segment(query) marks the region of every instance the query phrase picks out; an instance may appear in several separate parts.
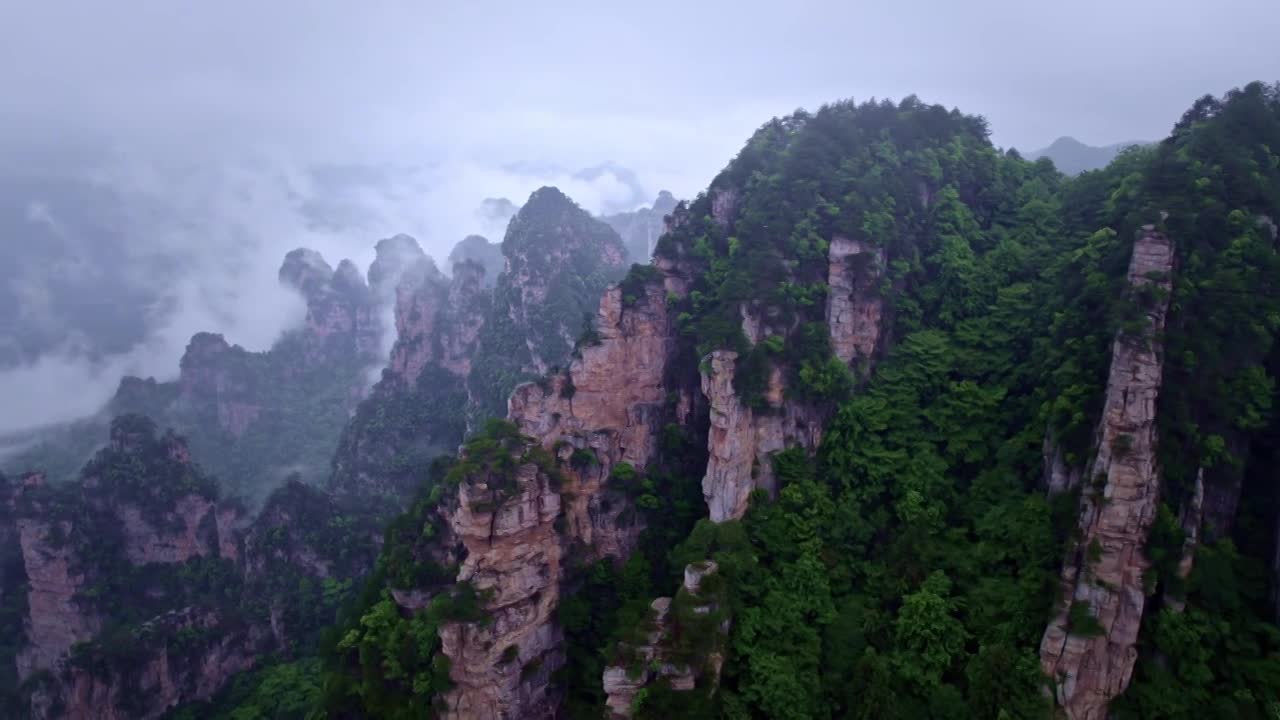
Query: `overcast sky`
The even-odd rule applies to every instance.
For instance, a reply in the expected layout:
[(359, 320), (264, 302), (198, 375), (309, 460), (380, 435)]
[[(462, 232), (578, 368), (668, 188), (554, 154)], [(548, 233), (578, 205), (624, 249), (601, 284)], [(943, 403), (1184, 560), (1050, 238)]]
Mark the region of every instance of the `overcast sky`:
[[(282, 295), (273, 276), (285, 252), (302, 244), (320, 249), (334, 266), (345, 255), (367, 264), (374, 241), (398, 232), (413, 233), (438, 260), (467, 232), (502, 233), (477, 218), (481, 198), (504, 195), (519, 203), (540, 184), (556, 184), (594, 213), (631, 194), (615, 178), (573, 179), (572, 170), (611, 160), (636, 171), (646, 191), (692, 196), (737, 152), (752, 131), (771, 117), (836, 99), (917, 96), (988, 117), (996, 144), (1031, 151), (1067, 134), (1092, 144), (1161, 138), (1194, 99), (1257, 79), (1280, 80), (1278, 0), (841, 0), (653, 0), (649, 2), (305, 0), (0, 0), (0, 174), (42, 171), (56, 163), (48, 150), (108, 150), (86, 174), (118, 196), (123, 210), (164, 207), (116, 230), (129, 242), (124, 262), (183, 255), (179, 271), (145, 278), (165, 300), (150, 337), (129, 352), (102, 359), (68, 346), (0, 374), (0, 430), (84, 415), (108, 399), (122, 373), (172, 377), (186, 339), (199, 330), (219, 332), (251, 349), (263, 349), (300, 316), (296, 301)], [(55, 326), (65, 318), (42, 317), (54, 285), (48, 279), (103, 239), (72, 221), (79, 209), (56, 192), (11, 199), (32, 228), (0, 237), (0, 256), (54, 228), (72, 261), (15, 263), (20, 316)], [(328, 188), (308, 170), (319, 163), (397, 166), (369, 184)], [(317, 205), (356, 218), (343, 227), (317, 227), (308, 212)]]
[(773, 115), (839, 98), (913, 94), (989, 117), (997, 144), (1032, 149), (1067, 133), (1094, 144), (1161, 136), (1194, 98), (1255, 79), (1280, 79), (1280, 16), (1274, 0), (971, 0), (813, 1), (700, 0), (633, 2), (424, 2), (301, 0), (195, 2), (87, 1), (7, 2), (0, 11), (0, 126), (8, 133), (57, 139), (82, 130), (196, 150), (247, 144), (281, 147), (308, 157), (340, 160), (431, 156), (483, 160), (549, 160), (574, 166), (610, 159), (686, 183), (683, 194), (695, 191), (734, 153), (751, 130)]

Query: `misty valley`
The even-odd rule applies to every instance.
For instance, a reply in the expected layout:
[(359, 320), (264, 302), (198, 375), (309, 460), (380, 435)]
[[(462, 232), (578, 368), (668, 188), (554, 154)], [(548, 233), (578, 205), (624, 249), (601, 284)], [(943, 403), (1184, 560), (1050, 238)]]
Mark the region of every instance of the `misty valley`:
[[(416, 164), (322, 162), (257, 171), (176, 162), (148, 172), (90, 145), (4, 152), (0, 156), (0, 646), (0, 718), (100, 720), (533, 719), (1274, 719), (1280, 716), (1280, 82), (1250, 82), (1221, 94), (1182, 97), (1161, 138), (1092, 146), (1068, 136), (1027, 154), (995, 142), (988, 117), (920, 98), (836, 100), (775, 117), (760, 115), (696, 186), (622, 162), (543, 162), (503, 153), (499, 171), (444, 155)], [(381, 115), (360, 118), (375, 135)]]

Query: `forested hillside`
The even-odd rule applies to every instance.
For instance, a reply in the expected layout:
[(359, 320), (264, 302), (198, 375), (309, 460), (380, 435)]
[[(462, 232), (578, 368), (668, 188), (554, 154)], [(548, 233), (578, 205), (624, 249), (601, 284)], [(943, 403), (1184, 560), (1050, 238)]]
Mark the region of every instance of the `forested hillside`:
[[(183, 718), (980, 718), (1274, 718), (1280, 709), (1280, 495), (1277, 489), (1276, 334), (1280, 327), (1280, 85), (1255, 84), (1195, 102), (1161, 143), (1124, 150), (1105, 168), (1067, 177), (1048, 159), (1031, 161), (993, 146), (985, 119), (918, 100), (842, 102), (768, 121), (695, 199), (671, 206), (651, 259), (623, 274), (624, 238), (554, 188), (540, 188), (510, 221), (496, 280), (496, 247), (479, 238), (462, 245), (450, 278), (420, 257), (386, 295), (398, 334), (380, 380), (343, 429), (326, 492), (289, 482), (252, 519), (191, 461), (185, 442), (135, 415), (114, 422), (111, 442), (70, 486), (54, 487), (37, 474), (3, 481), (10, 502), (0, 504), (0, 612), (23, 630), (0, 640), (7, 710), (54, 718), (65, 707)], [(626, 217), (627, 243), (647, 248), (658, 210)], [(200, 663), (218, 663), (217, 683), (200, 683)], [(129, 603), (131, 581), (148, 592), (146, 603)], [(156, 627), (172, 627), (181, 641), (158, 639)]]
[[(1199, 100), (1159, 145), (1126, 151), (1104, 170), (1066, 179), (1047, 161), (1028, 162), (991, 146), (983, 119), (919, 102), (842, 103), (770, 121), (702, 195), (674, 211), (653, 267), (634, 269), (618, 291), (619, 317), (608, 294), (582, 356), (539, 389), (518, 390), (511, 406), (515, 428), (478, 439), (403, 522), (444, 531), (445, 544), (390, 541), (381, 566), (391, 573), (409, 557), (435, 557), (430, 583), (377, 576), (337, 647), (327, 703), (344, 714), (433, 707), (446, 717), (599, 716), (605, 699), (616, 717), (1049, 717), (1055, 704), (1076, 717), (1266, 717), (1280, 707), (1274, 602), (1277, 508), (1272, 477), (1275, 217), (1280, 208), (1280, 97), (1276, 88), (1255, 83), (1218, 99)], [(577, 406), (585, 381), (610, 371), (632, 379), (632, 365), (614, 357), (614, 346), (639, 343), (653, 332), (671, 339), (655, 360), (667, 400), (631, 399), (628, 412), (663, 438), (647, 455), (601, 438), (620, 430)], [(439, 554), (482, 517), (501, 523), (524, 502), (559, 492), (558, 520), (511, 531), (545, 546), (536, 563), (554, 584), (521, 585), (519, 559), (466, 541), (460, 556)], [(618, 493), (647, 529), (632, 541), (622, 519), (585, 531), (568, 509), (585, 492)], [(417, 612), (400, 600), (407, 584), (452, 603)], [(711, 516), (692, 525), (686, 499), (700, 482)], [(555, 469), (513, 439), (517, 429), (553, 451)], [(499, 667), (483, 688), (475, 661), (491, 650)], [(465, 499), (496, 483), (509, 489), (468, 509)], [(371, 672), (392, 656), (404, 661), (394, 679)], [(374, 615), (392, 623), (372, 635)]]

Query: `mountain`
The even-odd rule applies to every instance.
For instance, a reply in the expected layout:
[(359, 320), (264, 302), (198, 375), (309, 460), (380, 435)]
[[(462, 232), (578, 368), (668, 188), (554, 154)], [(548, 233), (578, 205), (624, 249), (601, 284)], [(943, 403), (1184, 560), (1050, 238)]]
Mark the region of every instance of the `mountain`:
[(1028, 153), (1027, 158), (1032, 159), (1047, 158), (1053, 161), (1055, 166), (1062, 172), (1068, 175), (1076, 175), (1082, 172), (1101, 169), (1109, 164), (1120, 152), (1129, 147), (1151, 144), (1143, 141), (1132, 141), (1113, 144), (1099, 147), (1087, 145), (1071, 137), (1065, 136), (1059, 138), (1045, 148)]
[[(394, 577), (377, 578), (341, 629), (345, 641), (326, 660), (326, 711), (339, 716), (436, 713), (447, 718), (608, 717), (1202, 717), (1214, 706), (1237, 715), (1262, 715), (1280, 693), (1273, 680), (1278, 506), (1271, 477), (1274, 449), (1275, 292), (1280, 173), (1270, 148), (1280, 141), (1280, 94), (1257, 84), (1194, 104), (1165, 142), (1121, 155), (1106, 169), (1073, 179), (990, 145), (985, 120), (918, 101), (838, 103), (767, 122), (699, 197), (674, 209), (654, 257), (607, 291), (570, 364), (514, 389), (505, 421), (490, 422), (434, 473), (381, 552)], [(412, 633), (430, 640), (411, 649), (387, 640)], [(376, 672), (394, 657), (400, 674)]]
[(429, 261), (412, 238), (400, 236), (380, 242), (367, 282), (353, 263), (344, 259), (335, 270), (316, 252), (302, 247), (288, 253), (278, 273), (281, 284), (303, 295), (308, 309), (303, 327), (286, 333), (269, 351), (254, 354), (218, 335), (201, 332), (192, 337), (181, 360), (179, 379), (170, 382), (124, 377), (113, 400), (96, 416), (61, 427), (24, 434), (17, 439), (29, 447), (4, 460), (4, 467), (14, 473), (39, 467), (54, 482), (75, 476), (79, 466), (105, 441), (110, 418), (123, 413), (141, 413), (188, 436), (194, 458), (219, 480), (224, 491), (256, 504), (294, 473), (316, 484), (326, 476), (340, 433), (366, 391), (370, 368), (382, 363), (383, 308), (394, 302), (394, 288), (408, 266)]
[(491, 311), (479, 334), (481, 347), (466, 386), (475, 411), (485, 417), (503, 417), (511, 389), (519, 382), (537, 377), (552, 367), (566, 364), (603, 289), (626, 272), (626, 250), (620, 237), (611, 227), (590, 215), (555, 187), (543, 187), (533, 193), (510, 223), (501, 246), (507, 269), (497, 278)]
[(591, 217), (557, 189), (548, 187), (536, 191), (511, 222), (500, 249), (504, 269), (491, 284), (487, 269), (466, 253), (486, 253), (493, 247), (477, 235), (455, 246), (452, 278), (433, 273), (400, 288), (395, 308), (397, 340), (381, 379), (343, 433), (335, 459), (331, 488), (339, 496), (377, 505), (381, 514), (392, 518), (412, 497), (422, 483), (422, 471), (436, 455), (454, 451), (464, 439), (468, 428), (479, 429), (486, 419), (505, 415), (507, 398), (517, 383), (568, 362), (591, 300), (623, 272), (623, 247), (617, 235), (606, 225)]
[[(1162, 142), (1119, 154), (1106, 168), (1074, 177), (991, 146), (985, 119), (919, 100), (839, 102), (767, 121), (698, 196), (669, 210), (651, 262), (625, 269), (623, 238), (553, 187), (538, 189), (510, 223), (502, 247), (505, 269), (488, 291), (480, 264), (466, 259), (447, 277), (424, 257), (370, 274), (368, 296), (391, 298), (396, 334), (380, 379), (344, 429), (326, 490), (291, 481), (271, 493), (257, 517), (221, 494), (179, 437), (134, 414), (115, 419), (107, 446), (69, 483), (27, 475), (0, 484), (0, 612), (16, 632), (0, 638), (6, 713), (59, 716), (524, 718), (827, 717), (1266, 717), (1279, 701), (1280, 498), (1275, 489), (1280, 243), (1280, 87), (1257, 83), (1194, 103)], [(285, 275), (316, 303), (316, 329), (355, 284), (302, 251)], [(412, 245), (393, 237), (380, 254), (413, 260)]]
[[(74, 453), (51, 442), (45, 449), (72, 458), (92, 453), (85, 467), (66, 479), (25, 472), (0, 481), (0, 607), (14, 631), (0, 638), (5, 713), (31, 717), (94, 716), (158, 717), (180, 705), (189, 710), (223, 702), (218, 695), (237, 674), (250, 673), (251, 682), (310, 682), (322, 636), (366, 575), (373, 573), (383, 528), (436, 473), (436, 458), (459, 447), (474, 403), (467, 394), (472, 365), (482, 356), (481, 331), (496, 307), (481, 264), (464, 258), (445, 277), (411, 237), (400, 235), (380, 241), (366, 279), (346, 260), (333, 269), (319, 253), (301, 247), (286, 255), (279, 278), (307, 299), (305, 326), (265, 353), (249, 353), (208, 332), (194, 335), (174, 384), (127, 378), (109, 409), (69, 431), (92, 444)], [(563, 298), (551, 286), (574, 288), (621, 271), (621, 242), (556, 189), (536, 192), (508, 243), (521, 271), (500, 284), (513, 297)], [(521, 308), (556, 333), (582, 319), (571, 294), (560, 317), (555, 305)], [(393, 315), (395, 336), (377, 385), (365, 393), (368, 364), (383, 352), (381, 314)], [(333, 460), (327, 484), (293, 474), (267, 482), (282, 464), (302, 468), (314, 456)], [(557, 347), (529, 330), (538, 323), (520, 323), (520, 341), (526, 348)], [(414, 581), (426, 577), (421, 567), (403, 570)], [(91, 449), (98, 429), (106, 438), (105, 448)], [(187, 437), (158, 427), (180, 425)], [(241, 498), (261, 506), (255, 515)], [(220, 482), (208, 468), (228, 473)]]
[(160, 434), (149, 418), (125, 414), (112, 422), (109, 444), (95, 455), (78, 480), (54, 485), (37, 473), (1, 481), (5, 580), (0, 598), (20, 642), (4, 642), (3, 708), (10, 717), (158, 717), (180, 703), (209, 699), (233, 676), (273, 653), (315, 650), (316, 637), (351, 593), (353, 580), (367, 572), (376, 548), (377, 528), (360, 519), (343, 515), (318, 491), (293, 481), (274, 495), (255, 519), (239, 503), (220, 498), (217, 484), (194, 464), (184, 440), (171, 433)]
[(486, 287), (493, 287), (498, 277), (503, 271), (505, 267), (505, 259), (502, 254), (501, 243), (491, 243), (485, 237), (477, 235), (470, 235), (457, 243), (451, 251), (448, 258), (449, 267), (453, 267), (466, 261), (473, 261), (481, 266), (484, 272), (483, 282)]

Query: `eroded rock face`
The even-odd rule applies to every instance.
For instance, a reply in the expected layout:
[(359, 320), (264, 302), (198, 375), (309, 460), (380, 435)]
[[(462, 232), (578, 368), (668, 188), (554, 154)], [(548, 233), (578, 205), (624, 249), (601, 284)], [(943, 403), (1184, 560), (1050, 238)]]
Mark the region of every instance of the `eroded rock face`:
[(455, 264), (453, 278), (446, 278), (438, 273), (431, 273), (421, 276), (406, 276), (396, 290), (395, 319), (397, 338), (392, 350), (389, 368), (392, 377), (404, 385), (412, 385), (426, 365), (435, 363), (463, 379), (470, 374), (471, 361), (477, 349), (479, 334), (485, 320), (484, 313), (488, 306), (488, 294), (484, 286), (484, 268), (475, 262), (465, 261)]
[(564, 664), (563, 637), (555, 619), (563, 570), (561, 560), (563, 545), (554, 523), (561, 512), (560, 495), (550, 476), (533, 463), (525, 463), (515, 471), (514, 488), (495, 487), (488, 478), (470, 479), (459, 488), (458, 507), (451, 519), (451, 528), (468, 552), (457, 579), (469, 582), (480, 592), (493, 592), (485, 607), (487, 623), (449, 623), (441, 627), (443, 653), (451, 659), (450, 677), (455, 685), (443, 698), (447, 709), (446, 717), (469, 720), (510, 720), (553, 716), (556, 700), (550, 693), (550, 675)]
[(648, 282), (634, 304), (626, 305), (620, 288), (610, 288), (601, 300), (596, 323), (599, 342), (584, 347), (568, 369), (544, 382), (520, 385), (510, 398), (508, 418), (538, 445), (552, 452), (563, 487), (551, 487), (553, 479), (532, 462), (519, 467), (513, 492), (497, 493), (485, 482), (463, 483), (450, 525), (468, 552), (457, 579), (495, 593), (485, 609), (490, 623), (454, 623), (441, 630), (443, 649), (451, 659), (455, 689), (445, 696), (451, 718), (503, 718), (552, 717), (558, 699), (551, 695), (549, 678), (564, 662), (563, 637), (554, 617), (566, 568), (565, 548), (575, 547), (574, 562), (607, 557), (623, 559), (633, 550), (643, 527), (626, 497), (608, 486), (611, 472), (621, 462), (641, 469), (655, 458), (667, 392), (664, 381), (675, 342), (667, 307), (665, 281)]
[(833, 351), (846, 365), (859, 364), (866, 370), (878, 346), (883, 312), (883, 300), (879, 291), (879, 283), (886, 261), (885, 250), (860, 241), (835, 235), (830, 243), (827, 305), (826, 316)]
[[(247, 669), (266, 653), (289, 649), (296, 617), (284, 609), (305, 584), (316, 588), (308, 602), (317, 602), (321, 579), (349, 580), (364, 574), (373, 564), (381, 528), (357, 518), (342, 518), (330, 497), (295, 481), (273, 496), (260, 516), (246, 527), (245, 509), (235, 501), (219, 501), (213, 481), (198, 472), (183, 441), (172, 433), (158, 434), (149, 419), (126, 415), (113, 422), (110, 442), (86, 467), (79, 482), (52, 485), (36, 474), (0, 484), (0, 539), (13, 539), (18, 555), (15, 577), (5, 552), (4, 594), (18, 587), (25, 593), (25, 611), (15, 664), (21, 681), (27, 681), (21, 700), (33, 718), (155, 718), (178, 704), (211, 698), (236, 673)], [(187, 572), (221, 583), (240, 603), (209, 602), (205, 595), (188, 588)], [(129, 662), (120, 662), (119, 649), (129, 646)], [(267, 619), (247, 609), (265, 605)]]
[(314, 250), (298, 248), (287, 255), (278, 273), (280, 283), (297, 289), (306, 301), (307, 311), (304, 328), (301, 334), (306, 361), (312, 365), (353, 357), (369, 362), (376, 360), (380, 345), (381, 327), (376, 313), (374, 297), (360, 272), (350, 260), (343, 259), (336, 270), (332, 270), (322, 256)]
[(756, 411), (740, 402), (733, 383), (737, 353), (730, 351), (714, 351), (704, 363), (706, 367), (702, 374), (702, 389), (709, 402), (711, 421), (708, 440), (709, 459), (702, 485), (711, 520), (716, 523), (740, 518), (746, 513), (751, 492), (758, 487), (773, 493), (777, 490), (771, 455), (788, 448), (799, 447), (811, 452), (819, 445), (822, 434), (822, 418), (817, 411), (800, 402), (784, 402), (784, 385), (781, 373), (776, 367), (771, 374), (765, 397), (769, 408)]
[(60, 519), (41, 519), (45, 509), (44, 504), (26, 497), (38, 493), (45, 483), (44, 477), (34, 473), (22, 478), (8, 502), (14, 509), (14, 519), (28, 586), (27, 597), (28, 612), (24, 622), (26, 641), (16, 658), (19, 679), (26, 680), (37, 671), (54, 667), (69, 651), (75, 643), (91, 639), (100, 629), (101, 620), (96, 612), (82, 606), (77, 597), (88, 586), (89, 578), (78, 568), (74, 548), (64, 540), (71, 531), (71, 521)]
[[(1136, 643), (1145, 602), (1144, 574), (1148, 566), (1144, 553), (1148, 533), (1156, 513), (1160, 480), (1156, 459), (1156, 405), (1163, 369), (1160, 339), (1165, 323), (1174, 257), (1172, 242), (1148, 225), (1136, 240), (1127, 278), (1135, 293), (1146, 284), (1157, 287), (1146, 308), (1147, 326), (1142, 338), (1120, 334), (1114, 342), (1102, 417), (1096, 435), (1096, 455), (1084, 478), (1079, 519), (1080, 541), (1063, 566), (1061, 608), (1047, 628), (1040, 647), (1042, 670), (1055, 682), (1057, 702), (1071, 719), (1106, 718), (1109, 701), (1127, 688), (1138, 652)], [(1072, 628), (1069, 615), (1074, 603), (1094, 617), (1097, 628)]]
[[(439, 454), (453, 452), (462, 440), (467, 399), (465, 384), (478, 349), (479, 339), (492, 298), (483, 284), (483, 267), (466, 260), (455, 265), (453, 278), (443, 277), (427, 260), (404, 272), (395, 291), (395, 323), (398, 335), (383, 375), (342, 432), (334, 460), (330, 488), (350, 504), (367, 507), (372, 500), (382, 507), (377, 513), (388, 518), (399, 512), (421, 482), (416, 470)], [(398, 418), (396, 423), (386, 422), (387, 417)]]

